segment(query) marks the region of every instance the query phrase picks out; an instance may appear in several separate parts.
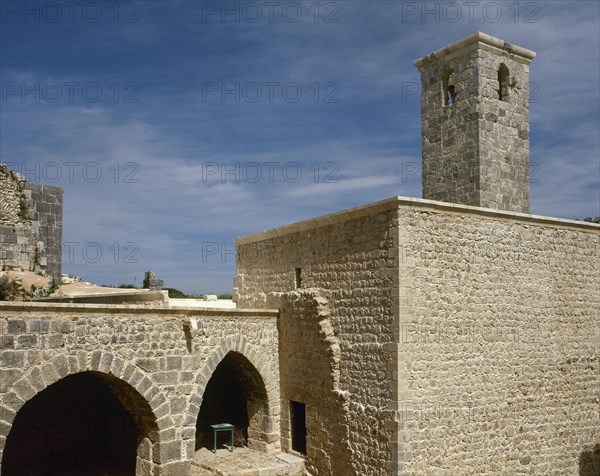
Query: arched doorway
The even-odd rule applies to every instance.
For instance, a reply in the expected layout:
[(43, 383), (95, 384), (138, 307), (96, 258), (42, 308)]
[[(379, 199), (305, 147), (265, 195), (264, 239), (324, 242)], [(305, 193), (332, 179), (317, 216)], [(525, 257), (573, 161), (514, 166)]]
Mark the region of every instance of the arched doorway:
[(86, 371), (67, 376), (48, 387), (24, 404), (16, 416), (6, 442), (2, 463), (2, 476), (38, 475), (51, 476), (97, 474), (106, 474), (112, 476), (129, 476), (141, 473), (141, 466), (151, 464), (151, 453), (148, 449), (157, 438), (158, 430), (155, 417), (146, 400), (129, 384), (112, 376), (97, 372)]
[(196, 450), (205, 447), (212, 448), (212, 435), (210, 424), (229, 423), (236, 427), (236, 445), (246, 445), (255, 449), (265, 449), (268, 442), (269, 418), (268, 397), (262, 377), (258, 371), (247, 358), (240, 353), (231, 351), (223, 359), (215, 369), (205, 388), (196, 426)]

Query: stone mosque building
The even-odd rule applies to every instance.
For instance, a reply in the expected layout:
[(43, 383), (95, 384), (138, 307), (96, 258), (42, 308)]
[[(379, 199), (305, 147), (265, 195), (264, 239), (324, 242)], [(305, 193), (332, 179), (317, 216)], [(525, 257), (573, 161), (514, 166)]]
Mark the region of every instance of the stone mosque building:
[[(2, 476), (112, 474), (176, 476), (219, 474), (258, 475), (308, 474), (313, 475), (600, 475), (600, 225), (529, 214), (529, 68), (534, 52), (478, 32), (414, 62), (422, 81), (423, 199), (397, 197), (236, 239), (237, 265), (234, 286), (235, 309), (174, 308), (167, 304), (135, 305), (36, 302), (0, 302), (0, 452)], [(244, 441), (249, 449), (223, 447), (213, 454), (211, 425), (227, 422), (235, 426), (235, 438)], [(226, 472), (218, 458), (241, 459), (251, 452), (281, 463), (266, 470), (253, 467)], [(109, 461), (113, 472), (92, 472)]]

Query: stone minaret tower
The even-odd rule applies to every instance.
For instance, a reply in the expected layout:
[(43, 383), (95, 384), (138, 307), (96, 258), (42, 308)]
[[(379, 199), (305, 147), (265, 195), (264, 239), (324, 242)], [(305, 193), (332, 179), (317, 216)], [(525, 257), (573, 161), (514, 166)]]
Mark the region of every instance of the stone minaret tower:
[(423, 198), (524, 213), (530, 213), (529, 160), (529, 64), (535, 56), (534, 52), (508, 43), (483, 33), (478, 32), (414, 62), (421, 74), (422, 88), (422, 168)]

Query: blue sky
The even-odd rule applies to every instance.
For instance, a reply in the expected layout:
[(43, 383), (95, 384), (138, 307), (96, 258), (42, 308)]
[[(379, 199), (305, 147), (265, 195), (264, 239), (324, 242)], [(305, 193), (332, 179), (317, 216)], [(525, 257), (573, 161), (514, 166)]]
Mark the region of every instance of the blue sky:
[(2, 90), (0, 118), (0, 159), (33, 181), (64, 187), (63, 270), (99, 284), (141, 283), (145, 270), (152, 270), (170, 286), (192, 293), (230, 292), (235, 266), (232, 238), (393, 196), (421, 197), (419, 75), (412, 61), (478, 30), (538, 52), (531, 66), (532, 96), (531, 108), (532, 213), (569, 219), (600, 215), (600, 3), (592, 1), (426, 2), (375, 1), (243, 2), (150, 0), (131, 2), (17, 2), (1, 0), (0, 67)]

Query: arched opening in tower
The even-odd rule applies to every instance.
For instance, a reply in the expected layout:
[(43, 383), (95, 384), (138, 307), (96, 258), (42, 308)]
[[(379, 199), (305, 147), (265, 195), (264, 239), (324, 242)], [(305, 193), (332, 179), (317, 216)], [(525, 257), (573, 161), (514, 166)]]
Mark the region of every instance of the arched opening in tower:
[[(136, 465), (151, 464), (151, 446), (157, 435), (155, 418), (148, 404), (140, 394), (128, 384), (112, 376), (95, 372), (83, 372), (68, 376), (49, 386), (23, 405), (16, 416), (6, 442), (2, 462), (2, 476), (36, 475), (55, 476), (102, 474), (113, 476), (137, 475)], [(139, 449), (145, 443), (147, 455), (139, 457)]]
[(456, 87), (452, 68), (447, 68), (444, 73), (443, 80), (443, 89), (444, 105), (449, 106), (453, 105), (456, 101)]
[[(235, 446), (247, 446), (257, 449), (264, 447), (269, 427), (267, 394), (263, 380), (257, 369), (242, 354), (235, 352), (229, 352), (217, 366), (205, 388), (196, 426), (196, 451), (203, 447), (213, 450), (214, 438), (212, 425), (228, 423), (235, 427)], [(217, 442), (218, 446), (228, 442), (230, 436), (226, 433), (217, 433)]]
[(504, 101), (508, 100), (510, 81), (510, 73), (507, 66), (503, 63), (499, 66), (498, 73), (498, 85), (499, 83), (498, 96), (499, 100)]

